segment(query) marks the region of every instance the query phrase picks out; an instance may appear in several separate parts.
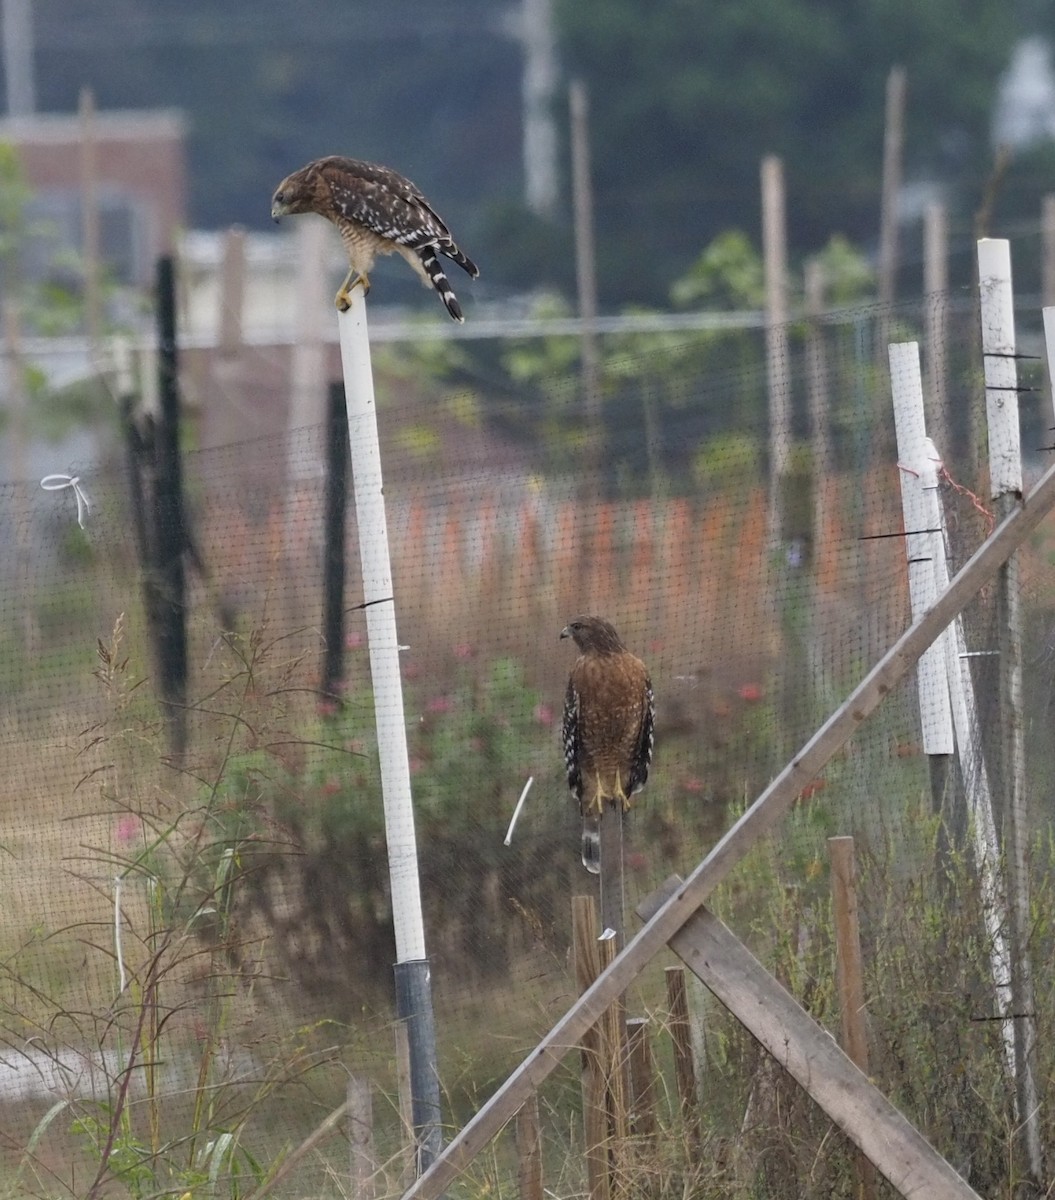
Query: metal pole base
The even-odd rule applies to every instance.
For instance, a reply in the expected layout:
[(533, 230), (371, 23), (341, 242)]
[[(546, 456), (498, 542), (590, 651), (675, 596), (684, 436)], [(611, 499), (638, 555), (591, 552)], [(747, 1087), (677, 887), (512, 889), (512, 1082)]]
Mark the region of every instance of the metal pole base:
[(434, 1016), (432, 1006), (429, 964), (427, 958), (396, 963), (394, 967), (397, 1018), (405, 1022), (408, 1036), (412, 1106), (412, 1117), (417, 1145), (417, 1172), (419, 1176), (438, 1156), (442, 1149), (442, 1131), (440, 1123), (440, 1100)]

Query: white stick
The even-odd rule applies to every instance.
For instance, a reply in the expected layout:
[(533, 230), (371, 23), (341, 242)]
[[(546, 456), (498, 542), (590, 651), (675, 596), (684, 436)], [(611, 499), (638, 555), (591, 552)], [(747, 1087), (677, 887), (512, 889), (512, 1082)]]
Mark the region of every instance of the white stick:
[(379, 751), (397, 958), (398, 962), (425, 960), (425, 945), (396, 622), (375, 402), (363, 288), (355, 285), (350, 292), (351, 306), (338, 320), (349, 426), (350, 454), (359, 538), (363, 589)]
[[(910, 342), (889, 345), (889, 357), (901, 490), (912, 619), (916, 621), (938, 596), (932, 559), (933, 534), (925, 531), (938, 527), (928, 522), (923, 480), (933, 448), (926, 436), (923, 393), (918, 343)], [(917, 670), (920, 716), (924, 752), (928, 755), (951, 755), (955, 749), (944, 646), (948, 631), (921, 656)]]
[(511, 818), (503, 844), (503, 845), (510, 846), (514, 829), (529, 791), (533, 783), (533, 777), (529, 777), (523, 788)]

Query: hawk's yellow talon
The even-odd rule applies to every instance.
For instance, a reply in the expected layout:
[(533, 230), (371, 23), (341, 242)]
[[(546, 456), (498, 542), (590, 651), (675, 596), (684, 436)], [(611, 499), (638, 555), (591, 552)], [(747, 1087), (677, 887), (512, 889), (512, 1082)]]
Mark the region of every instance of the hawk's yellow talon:
[(350, 307), (351, 302), (349, 294), (352, 288), (358, 284), (362, 287), (364, 296), (368, 294), (370, 289), (369, 277), (353, 268), (346, 276), (335, 297), (335, 307), (342, 312), (347, 311)]

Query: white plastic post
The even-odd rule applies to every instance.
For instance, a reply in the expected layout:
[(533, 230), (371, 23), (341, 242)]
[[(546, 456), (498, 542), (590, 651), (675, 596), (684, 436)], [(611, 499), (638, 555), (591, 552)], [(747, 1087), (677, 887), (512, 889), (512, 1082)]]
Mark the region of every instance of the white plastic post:
[(350, 290), (351, 307), (338, 318), (350, 441), (350, 463), (353, 479), (365, 608), (384, 809), (397, 958), (400, 962), (425, 958), (425, 944), (396, 621), (373, 380), (363, 289), (357, 285)]
[(397, 961), (395, 965), (396, 1015), (406, 1024), (410, 1054), (411, 1096), (419, 1173), (431, 1165), (442, 1149), (435, 1030), (429, 968), (426, 953), (392, 577), (364, 291), (359, 285), (350, 290), (350, 307), (338, 319), (350, 441), (350, 463), (353, 479), (385, 821)]
[(1022, 494), (1021, 450), (1018, 411), (1017, 372), (1013, 298), (1009, 242), (1005, 239), (982, 239), (977, 243), (982, 346), (989, 447), (991, 496), (997, 498), (1009, 493)]
[[(926, 436), (923, 393), (918, 342), (893, 343), (888, 348), (898, 456), (912, 620), (916, 620), (930, 607), (937, 595), (933, 563), (934, 525), (928, 522), (923, 489), (925, 476), (934, 474), (934, 466), (929, 460), (934, 451)], [(953, 755), (955, 746), (943, 641), (950, 635), (947, 630), (921, 657), (917, 669), (920, 715), (924, 754), (929, 755)]]
[[(1016, 553), (1002, 567), (998, 577), (997, 608), (1000, 618), (1000, 732), (1004, 823), (1004, 855), (1007, 867), (1010, 932), (1012, 1006), (1015, 1011), (1016, 1066), (1015, 1079), (1020, 1135), (1030, 1175), (1038, 1187), (1043, 1174), (1043, 1154), (1037, 1113), (1038, 1095), (1035, 1078), (1037, 1041), (1032, 964), (1029, 949), (1032, 924), (1028, 861), (1028, 820), (1026, 782), (1020, 559)], [(1022, 478), (1014, 304), (1009, 241), (1002, 239), (984, 239), (978, 242), (979, 292), (992, 496), (1000, 519), (1012, 514), (1022, 503)]]

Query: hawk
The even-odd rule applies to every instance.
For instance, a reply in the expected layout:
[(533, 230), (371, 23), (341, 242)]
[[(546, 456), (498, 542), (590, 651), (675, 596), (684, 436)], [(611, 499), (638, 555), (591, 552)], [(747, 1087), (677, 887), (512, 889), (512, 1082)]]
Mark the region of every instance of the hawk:
[(561, 729), (569, 788), (579, 804), (583, 819), (582, 862), (591, 873), (599, 872), (599, 819), (605, 802), (621, 805), (624, 812), (630, 808), (630, 798), (645, 785), (652, 757), (654, 728), (654, 698), (646, 664), (627, 650), (613, 626), (601, 617), (584, 615), (573, 618), (560, 633), (561, 639), (571, 637), (581, 652), (569, 675)]
[(369, 273), (377, 256), (397, 252), (407, 260), (426, 286), (434, 287), (454, 321), (464, 322), (462, 311), (438, 258), (442, 254), (456, 263), (475, 279), (479, 274), (478, 268), (456, 245), (447, 227), (415, 184), (390, 168), (344, 157), (332, 156), (315, 160), (282, 180), (273, 196), (271, 214), (276, 223), (282, 216), (313, 212), (325, 217), (338, 227), (351, 267), (334, 300), (339, 311), (349, 308), (349, 289), (358, 282), (369, 292)]

